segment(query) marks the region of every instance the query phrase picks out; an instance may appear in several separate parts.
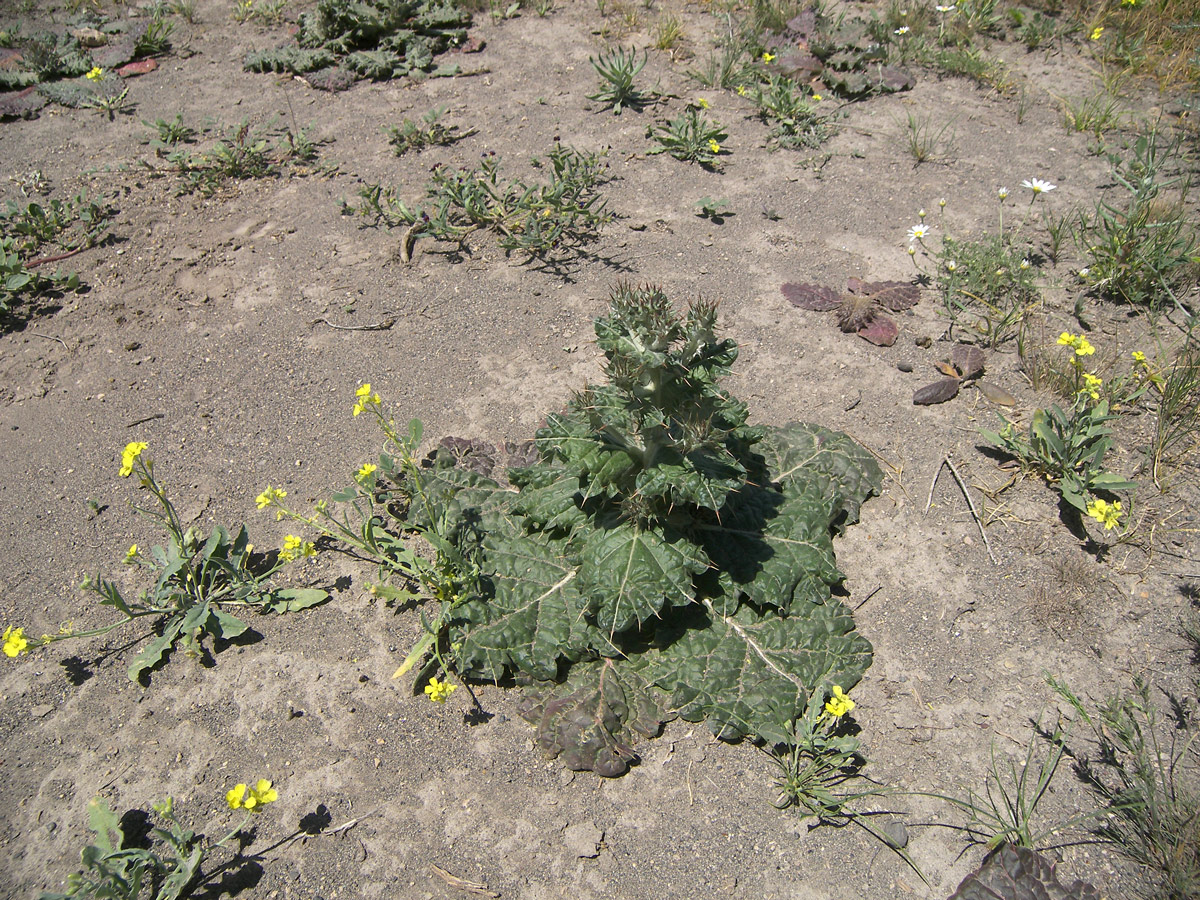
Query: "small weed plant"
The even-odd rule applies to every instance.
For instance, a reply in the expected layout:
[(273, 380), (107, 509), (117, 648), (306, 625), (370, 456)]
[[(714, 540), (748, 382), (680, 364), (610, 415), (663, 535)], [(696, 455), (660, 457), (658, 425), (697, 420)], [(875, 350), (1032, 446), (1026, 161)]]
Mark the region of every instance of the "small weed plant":
[(535, 160), (536, 166), (547, 170), (548, 182), (532, 184), (522, 179), (504, 180), (501, 175), (501, 162), (493, 150), (484, 154), (478, 169), (457, 169), (437, 164), (427, 188), (428, 207), (408, 207), (390, 190), (375, 184), (361, 189), (359, 206), (343, 206), (346, 213), (357, 213), (388, 227), (407, 226), (403, 255), (411, 254), (411, 241), (422, 234), (463, 247), (471, 234), (484, 228), (495, 233), (503, 250), (545, 261), (579, 253), (611, 219), (599, 189), (607, 174), (603, 153), (587, 153), (556, 144), (544, 160)]
[(198, 152), (176, 144), (176, 149), (166, 153), (165, 158), (178, 174), (181, 193), (199, 193), (205, 196), (212, 196), (230, 181), (273, 177), (290, 164), (314, 162), (318, 155), (318, 145), (302, 130), (285, 129), (281, 137), (271, 138), (264, 129), (254, 127), (246, 120), (230, 128), (206, 149)]
[(152, 122), (144, 120), (141, 122), (152, 132), (146, 142), (157, 151), (167, 151), (179, 145), (193, 143), (197, 136), (197, 130), (184, 123), (182, 113), (177, 113), (173, 120), (167, 120), (159, 118)]
[[(1048, 822), (1037, 813), (1066, 751), (1065, 736), (1057, 730), (1046, 736), (1049, 747), (1044, 756), (1037, 752), (1037, 741), (1030, 737), (1024, 757), (1020, 762), (1010, 757), (999, 761), (994, 744), (991, 749), (990, 764), (982, 794), (969, 789), (965, 797), (934, 793), (921, 794), (943, 800), (967, 815), (968, 820), (961, 830), (975, 843), (983, 844), (991, 851), (1004, 844), (1031, 849), (1043, 847), (1050, 838), (1094, 815), (1085, 814), (1065, 822)], [(1041, 728), (1035, 724), (1035, 731), (1041, 733)]]
[[(919, 223), (908, 230), (910, 256), (921, 270), (918, 254), (932, 258), (934, 266), (930, 274), (941, 296), (946, 314), (953, 324), (963, 326), (963, 334), (976, 342), (995, 347), (1019, 335), (1022, 324), (1041, 301), (1041, 293), (1036, 282), (1037, 270), (1033, 245), (1023, 234), (1040, 196), (1055, 189), (1055, 185), (1033, 177), (1022, 183), (1033, 194), (1023, 219), (1015, 228), (1005, 229), (1004, 215), (1010, 193), (1006, 187), (998, 189), (999, 214), (997, 232), (974, 240), (944, 235), (936, 249), (930, 249), (935, 227), (927, 223), (924, 209), (919, 214)], [(945, 200), (938, 203), (944, 212)]]
[[(172, 797), (152, 806), (162, 823), (150, 829), (151, 846), (130, 845), (117, 816), (103, 797), (97, 797), (88, 803), (88, 823), (94, 839), (81, 853), (82, 869), (67, 878), (67, 890), (62, 893), (44, 892), (38, 900), (142, 900), (178, 900), (188, 896), (206, 880), (201, 870), (205, 858), (239, 834), (252, 817), (279, 798), (270, 780), (260, 779), (252, 787), (240, 783), (226, 794), (226, 803), (230, 810), (245, 810), (241, 822), (219, 840), (212, 841), (184, 826), (176, 816)], [(230, 868), (227, 862), (219, 871)]]
[(792, 78), (773, 74), (765, 81), (754, 86), (753, 100), (758, 109), (760, 117), (772, 127), (771, 139), (775, 146), (790, 149), (815, 149), (831, 137), (835, 130), (826, 117), (817, 114), (817, 105), (822, 99), (818, 96), (805, 93)]
[(385, 129), (389, 135), (389, 142), (397, 156), (402, 156), (411, 151), (419, 151), (432, 146), (449, 146), (477, 132), (475, 128), (462, 129), (455, 125), (446, 125), (441, 121), (446, 111), (446, 106), (441, 106), (433, 109), (425, 114), (420, 122), (405, 118), (399, 126), (390, 126)]
[(32, 641), (24, 637), (23, 628), (9, 629), (6, 638), (16, 633), (23, 643), (18, 652), (64, 640), (100, 635), (142, 619), (154, 619), (157, 633), (136, 656), (127, 672), (133, 682), (165, 662), (172, 649), (180, 646), (190, 656), (199, 657), (205, 652), (201, 642), (207, 637), (226, 642), (250, 630), (231, 610), (283, 613), (304, 609), (328, 600), (328, 592), (315, 588), (276, 588), (272, 580), (289, 562), (315, 555), (314, 543), (290, 534), (270, 564), (260, 553), (257, 560), (244, 525), (234, 533), (220, 524), (207, 535), (195, 526), (185, 528), (163, 485), (155, 478), (153, 462), (144, 456), (145, 442), (130, 442), (123, 451), (120, 477), (136, 475), (140, 488), (153, 498), (154, 506), (133, 508), (165, 531), (167, 542), (146, 550), (134, 543), (125, 554), (124, 565), (143, 569), (152, 586), (142, 591), (136, 599), (127, 599), (117, 583), (99, 575), (85, 578), (80, 588), (98, 597), (100, 605), (116, 610), (123, 618), (96, 628), (78, 631), (65, 624), (57, 634), (46, 634)]
[[(386, 531), (352, 538), (359, 549), (377, 542), (391, 554), (407, 533), (425, 536), (453, 576), (433, 579), (433, 607), (422, 619), (426, 633), (397, 674), (419, 667), (417, 681), (432, 700), (444, 702), (459, 682), (519, 680), (527, 685), (523, 715), (537, 727), (537, 745), (572, 768), (617, 776), (635, 759), (634, 735), (653, 736), (672, 715), (707, 723), (725, 740), (746, 736), (787, 747), (798, 739), (793, 726), (829, 700), (841, 704), (870, 661), (870, 645), (855, 631), (852, 616), (830, 589), (841, 580), (832, 554), (832, 533), (854, 522), (863, 499), (880, 488), (881, 472), (869, 455), (847, 437), (813, 425), (749, 426), (747, 408), (719, 387), (737, 356), (734, 342), (716, 336), (716, 304), (697, 302), (681, 316), (658, 288), (621, 286), (614, 293), (609, 314), (596, 321), (597, 342), (606, 358), (606, 383), (584, 387), (561, 413), (550, 415), (529, 446), (516, 449), (506, 474), (480, 443), (451, 438), (415, 467), (419, 426), (399, 434), (368, 384), (359, 389), (354, 411), (376, 413), (391, 449), (359, 472), (372, 500), (356, 490), (344, 502), (392, 508), (402, 518)], [(365, 507), (349, 521), (368, 520)]]
[(103, 241), (109, 233), (109, 208), (88, 198), (86, 192), (66, 200), (52, 199), (45, 203), (19, 204), (9, 200), (0, 216), (0, 236), (13, 240), (17, 250), (27, 254), (36, 252), (45, 245), (52, 245), (67, 252), (95, 246)]
[(600, 90), (587, 98), (601, 103), (618, 115), (627, 107), (637, 111), (648, 104), (651, 98), (637, 89), (633, 82), (647, 62), (647, 55), (644, 50), (640, 61), (635, 50), (619, 48), (603, 51), (598, 58), (588, 58), (601, 80)]
[(931, 118), (908, 112), (903, 131), (906, 148), (916, 165), (926, 162), (949, 159), (953, 152), (954, 133), (951, 129), (953, 122), (949, 121), (939, 127), (934, 125)]
[(721, 125), (703, 114), (701, 104), (688, 104), (684, 113), (660, 126), (649, 129), (647, 135), (659, 145), (647, 151), (648, 155), (666, 153), (681, 161), (699, 164), (708, 168), (714, 168), (719, 157), (724, 151), (723, 143), (729, 137)]
[[(1155, 429), (1148, 451), (1148, 459), (1155, 483), (1160, 485), (1160, 475), (1166, 466), (1178, 466), (1196, 450), (1200, 433), (1200, 340), (1190, 333), (1170, 366), (1158, 379), (1161, 393), (1155, 415)], [(1147, 365), (1143, 354), (1140, 364)]]
[(1048, 683), (1073, 707), (1081, 720), (1091, 730), (1096, 749), (1094, 755), (1072, 752), (1077, 775), (1103, 804), (1104, 816), (1098, 820), (1093, 833), (1156, 875), (1153, 890), (1143, 895), (1158, 900), (1192, 900), (1200, 890), (1200, 842), (1196, 841), (1200, 824), (1200, 761), (1194, 710), (1171, 697), (1175, 721), (1169, 728), (1162, 723), (1148, 683), (1136, 679), (1129, 693), (1108, 698), (1099, 708), (1091, 711), (1064, 681), (1049, 677)]
[(1193, 283), (1196, 274), (1197, 234), (1187, 216), (1190, 175), (1168, 173), (1167, 166), (1178, 150), (1178, 142), (1164, 149), (1161, 136), (1157, 130), (1136, 139), (1126, 160), (1115, 154), (1109, 154), (1113, 177), (1124, 200), (1101, 200), (1091, 215), (1081, 214), (1076, 243), (1088, 261), (1085, 271), (1087, 281), (1096, 292), (1155, 310), (1168, 303), (1180, 308), (1179, 290), (1191, 274)]
[(1003, 417), (1004, 427), (998, 432), (982, 431), (983, 437), (994, 446), (1013, 456), (1027, 469), (1044, 477), (1078, 515), (1085, 515), (1102, 524), (1106, 531), (1119, 526), (1123, 514), (1120, 502), (1111, 502), (1095, 494), (1133, 490), (1137, 484), (1104, 469), (1104, 458), (1113, 445), (1107, 423), (1118, 417), (1110, 412), (1107, 400), (1100, 399), (1101, 378), (1085, 369), (1083, 359), (1096, 351), (1084, 337), (1063, 332), (1058, 343), (1069, 349), (1076, 380), (1076, 391), (1072, 405), (1066, 411), (1056, 404), (1034, 412), (1027, 433), (1020, 432), (1015, 424)]

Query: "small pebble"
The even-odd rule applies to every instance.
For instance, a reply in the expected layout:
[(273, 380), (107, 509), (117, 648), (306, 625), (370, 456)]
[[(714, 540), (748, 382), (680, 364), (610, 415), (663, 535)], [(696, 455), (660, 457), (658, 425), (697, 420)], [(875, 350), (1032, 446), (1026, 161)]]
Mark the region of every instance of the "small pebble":
[(903, 361), (899, 363), (898, 362), (897, 367), (899, 371), (907, 373), (911, 373), (913, 370), (913, 365), (909, 362)]

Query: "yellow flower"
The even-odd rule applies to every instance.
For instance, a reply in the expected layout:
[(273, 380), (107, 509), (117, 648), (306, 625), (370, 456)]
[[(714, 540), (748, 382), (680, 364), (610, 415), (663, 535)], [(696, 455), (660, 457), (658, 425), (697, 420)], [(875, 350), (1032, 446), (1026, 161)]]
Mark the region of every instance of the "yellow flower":
[(429, 684), (424, 689), (425, 694), (429, 696), (432, 702), (445, 703), (446, 699), (457, 689), (457, 686), (445, 682), (441, 682), (435, 677), (431, 677)]
[(1105, 530), (1111, 530), (1119, 525), (1122, 512), (1122, 505), (1119, 501), (1110, 503), (1102, 499), (1095, 499), (1087, 506), (1087, 514), (1098, 522), (1104, 525)]
[(286, 561), (291, 561), (301, 557), (311, 557), (316, 555), (315, 545), (311, 542), (307, 542), (297, 536), (289, 534), (285, 536), (283, 549), (279, 552), (279, 559)]
[(1098, 26), (1092, 31), (1090, 36), (1091, 40), (1096, 41), (1100, 39), (1104, 31), (1105, 30), (1103, 26)]
[(742, 97), (747, 96), (747, 91), (745, 86), (739, 85), (737, 89), (737, 94)]
[(1062, 332), (1057, 341), (1058, 345), (1073, 347), (1076, 356), (1080, 357), (1095, 354), (1095, 347), (1088, 342), (1082, 335), (1074, 335), (1068, 332)]
[(1143, 351), (1133, 351), (1131, 355), (1134, 361), (1144, 366), (1147, 365), (1147, 359)]
[(3, 638), (3, 651), (5, 655), (11, 658), (15, 658), (27, 650), (29, 642), (24, 636), (22, 627), (14, 628), (10, 626), (4, 631)]
[(718, 141), (710, 138), (708, 144), (710, 151), (715, 154), (720, 152), (721, 147)]
[(776, 59), (776, 55), (769, 52), (764, 52), (762, 56), (763, 63), (769, 63)]
[(367, 409), (370, 405), (379, 405), (382, 399), (378, 393), (372, 393), (370, 383), (364, 383), (355, 391), (356, 401), (353, 408), (353, 416), (357, 417), (361, 413)]
[(134, 462), (138, 459), (143, 450), (147, 448), (148, 444), (141, 442), (131, 442), (127, 444), (122, 453), (122, 463), (119, 473), (120, 477), (128, 477), (132, 472)]
[(819, 94), (813, 93), (812, 98), (815, 102), (819, 102), (822, 101), (823, 97)]
[(1080, 389), (1080, 393), (1089, 395), (1094, 400), (1099, 400), (1098, 388), (1103, 384), (1103, 380), (1091, 373), (1083, 372), (1082, 376), (1084, 380), (1084, 386)]
[(377, 466), (370, 463), (365, 463), (358, 471), (355, 477), (355, 481), (362, 482), (369, 477), (377, 470)]
[(259, 510), (263, 509), (287, 496), (287, 491), (280, 489), (274, 489), (269, 484), (266, 489), (255, 498), (256, 505)]
[(698, 107), (702, 109), (709, 109), (710, 105), (706, 98), (698, 98), (695, 102)]
[(104, 70), (99, 67), (94, 67), (86, 74), (86, 78), (91, 81), (98, 81), (104, 76)]
[(825, 711), (828, 716), (832, 718), (839, 718), (855, 708), (855, 702), (848, 697), (840, 686), (834, 685), (832, 689), (832, 696), (825, 705)]
[(135, 543), (128, 550), (124, 559), (124, 563), (128, 564), (133, 562), (139, 554), (139, 546)]
[(261, 811), (262, 807), (278, 799), (278, 793), (272, 786), (272, 782), (261, 778), (254, 786), (249, 788), (244, 784), (239, 784), (225, 794), (229, 808), (234, 810), (243, 808), (250, 812)]

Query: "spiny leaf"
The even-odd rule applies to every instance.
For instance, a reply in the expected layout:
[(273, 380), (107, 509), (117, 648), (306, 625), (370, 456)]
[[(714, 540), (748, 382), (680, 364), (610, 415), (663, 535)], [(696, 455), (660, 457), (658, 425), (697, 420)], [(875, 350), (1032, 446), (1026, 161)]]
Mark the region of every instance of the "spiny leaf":
[(984, 864), (975, 872), (966, 877), (949, 900), (1100, 900), (1100, 895), (1090, 884), (1077, 880), (1067, 888), (1058, 881), (1055, 871), (1055, 865), (1034, 850), (1005, 844), (987, 858)]
[(603, 637), (588, 625), (577, 582), (578, 565), (568, 557), (566, 543), (542, 533), (524, 534), (514, 532), (489, 534), (485, 542), (493, 592), (490, 598), (475, 598), (455, 609), (456, 628), (461, 632), (459, 658), (463, 673), (497, 682), (511, 672), (524, 672), (540, 680), (554, 680), (558, 675), (559, 660), (575, 661), (583, 651), (597, 644)]
[(662, 650), (648, 658), (647, 675), (673, 695), (668, 708), (690, 722), (707, 718), (713, 733), (727, 740), (750, 735), (772, 742), (787, 742), (786, 724), (803, 714), (812, 693), (837, 685), (848, 691), (861, 677), (871, 662), (871, 645), (854, 631), (853, 617), (841, 603), (812, 604), (783, 618), (770, 612), (760, 614), (745, 606), (732, 616), (719, 616), (710, 608), (693, 607), (687, 627)]
[(882, 472), (868, 451), (845, 434), (807, 423), (792, 423), (780, 428), (770, 429), (755, 449), (763, 458), (769, 477), (781, 486), (785, 493), (802, 490), (802, 484), (817, 472), (832, 479), (831, 496), (836, 499), (831, 527), (839, 534), (848, 525), (857, 521), (861, 503), (868, 497), (879, 493), (882, 483)]
[(578, 589), (588, 600), (589, 612), (594, 615), (599, 628), (609, 633), (624, 631), (637, 623), (657, 615), (664, 606), (681, 606), (692, 602), (694, 591), (692, 577), (708, 568), (709, 561), (703, 550), (679, 534), (667, 528), (662, 534), (633, 522), (625, 522), (610, 528), (598, 528), (589, 533), (583, 544)]

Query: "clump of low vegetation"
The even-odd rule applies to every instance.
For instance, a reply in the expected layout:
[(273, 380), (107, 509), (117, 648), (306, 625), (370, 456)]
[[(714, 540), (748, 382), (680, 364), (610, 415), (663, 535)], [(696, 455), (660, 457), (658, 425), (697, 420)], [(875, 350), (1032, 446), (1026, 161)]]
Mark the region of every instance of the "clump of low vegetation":
[[(870, 664), (871, 645), (856, 632), (850, 611), (830, 591), (842, 580), (833, 557), (832, 536), (856, 520), (861, 503), (880, 488), (881, 472), (870, 455), (846, 436), (814, 425), (748, 426), (748, 409), (720, 387), (738, 354), (733, 341), (716, 336), (716, 305), (698, 301), (680, 316), (660, 289), (623, 286), (614, 291), (610, 312), (596, 321), (597, 344), (605, 356), (606, 383), (584, 387), (562, 413), (552, 414), (506, 473), (497, 466), (497, 451), (472, 441), (447, 440), (422, 463), (415, 457), (419, 423), (399, 434), (368, 384), (360, 389), (354, 411), (375, 414), (390, 440), (389, 452), (360, 470), (356, 488), (333, 498), (356, 511), (335, 530), (379, 561), (383, 575), (418, 570), (434, 605), (423, 618), (427, 633), (399, 671), (422, 666), (417, 681), (434, 700), (445, 700), (452, 688), (441, 678), (526, 683), (525, 717), (536, 725), (538, 746), (573, 768), (617, 776), (637, 757), (636, 735), (651, 736), (672, 716), (706, 722), (723, 739), (754, 738), (785, 753), (797, 743), (796, 723), (806, 721), (826, 752), (851, 752), (832, 723), (853, 707), (846, 694)], [(418, 564), (398, 535), (415, 532), (430, 540), (437, 561)], [(803, 785), (791, 782), (791, 797), (808, 796)], [(274, 503), (282, 515), (305, 517)]]
[(358, 206), (344, 205), (344, 213), (364, 215), (375, 224), (405, 228), (401, 257), (410, 260), (415, 240), (423, 235), (462, 246), (479, 229), (494, 232), (503, 250), (548, 263), (581, 253), (611, 218), (599, 188), (607, 176), (603, 152), (583, 152), (557, 143), (544, 158), (534, 159), (535, 168), (547, 170), (548, 180), (542, 183), (501, 177), (501, 160), (493, 150), (485, 152), (477, 169), (453, 168), (437, 163), (426, 189), (427, 205), (409, 207), (398, 197), (395, 190), (371, 183), (360, 190)]
[(357, 79), (388, 80), (413, 73), (433, 71), (435, 56), (466, 41), (471, 15), (453, 0), (420, 0), (414, 3), (394, 3), (387, 0), (320, 0), (314, 9), (300, 14), (295, 43), (283, 47), (250, 52), (245, 58), (244, 67), (251, 72), (284, 72), (307, 75), (310, 83), (332, 89), (346, 87)]

